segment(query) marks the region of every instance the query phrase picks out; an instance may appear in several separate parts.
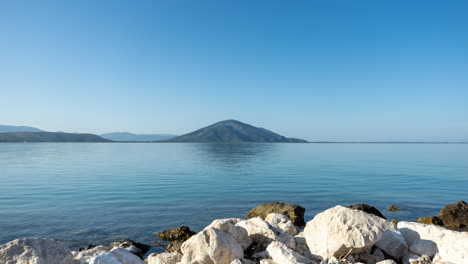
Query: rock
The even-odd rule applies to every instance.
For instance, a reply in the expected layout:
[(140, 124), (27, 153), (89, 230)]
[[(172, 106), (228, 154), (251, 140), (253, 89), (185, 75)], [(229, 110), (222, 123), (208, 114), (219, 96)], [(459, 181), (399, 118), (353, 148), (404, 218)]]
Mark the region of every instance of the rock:
[(66, 245), (61, 242), (50, 239), (32, 239), (27, 238), (23, 239), (16, 239), (0, 246), (0, 263), (5, 264), (46, 264), (73, 264), (78, 262), (74, 260), (70, 250)]
[(303, 232), (301, 232), (294, 237), (296, 244), (296, 246), (295, 251), (304, 256), (310, 259), (313, 259), (313, 257), (307, 245), (307, 243)]
[(261, 261), (260, 259), (260, 264), (278, 264), (278, 263), (271, 259), (262, 259)]
[(229, 264), (236, 259), (241, 259), (244, 255), (243, 247), (229, 234), (219, 229), (210, 227), (212, 228), (207, 228), (195, 235), (183, 243), (181, 250), (183, 254), (180, 264)]
[(448, 205), (441, 210), (439, 214), (439, 218), (443, 221), (445, 227), (451, 229), (460, 229), (468, 227), (468, 204), (463, 201), (458, 202), (450, 205)]
[(170, 253), (176, 253), (174, 252), (181, 253), (181, 245), (185, 242), (182, 240), (177, 240), (173, 241), (167, 246), (166, 251)]
[(358, 210), (364, 211), (364, 212), (375, 215), (384, 219), (386, 219), (383, 215), (378, 209), (373, 206), (366, 204), (355, 204), (357, 205), (352, 205), (348, 206), (348, 208)]
[(133, 241), (129, 239), (124, 239), (122, 240), (110, 243), (110, 247), (112, 248), (116, 247), (125, 249), (140, 257), (150, 250), (152, 246), (141, 243)]
[(381, 239), (375, 243), (375, 246), (394, 258), (398, 259), (402, 257), (408, 253), (408, 246), (403, 236), (400, 232), (392, 230), (388, 230), (383, 233), (383, 234)]
[[(439, 256), (441, 262), (464, 263), (468, 263), (468, 232), (459, 232), (446, 229), (438, 226), (421, 224), (412, 222), (398, 222), (398, 229), (404, 237), (409, 247), (415, 249), (413, 246), (421, 240), (428, 240), (434, 242), (437, 246)], [(427, 251), (432, 249), (423, 249)]]
[(381, 261), (380, 261), (375, 264), (399, 264), (393, 260), (389, 259)]
[(383, 252), (378, 248), (376, 248), (372, 254), (373, 257), (374, 255), (375, 260), (378, 262), (385, 260), (385, 256)]
[(432, 264), (431, 258), (430, 257), (425, 255), (420, 257), (417, 255), (410, 253), (402, 259), (403, 264)]
[(295, 242), (294, 238), (290, 235), (285, 233), (281, 230), (275, 228), (258, 216), (250, 219), (239, 222), (236, 225), (244, 228), (247, 232), (251, 240), (259, 244), (261, 248), (265, 248), (273, 241), (277, 240), (285, 244), (291, 248), (295, 248)]
[(430, 225), (434, 225), (443, 226), (443, 222), (439, 217), (435, 216), (430, 216), (432, 217), (428, 217), (418, 218), (417, 221), (419, 223)]
[(147, 264), (137, 256), (126, 250), (121, 248), (113, 248), (110, 252), (99, 255), (95, 257), (90, 260), (89, 264), (127, 264), (131, 263), (132, 264)]
[(274, 261), (278, 263), (285, 264), (309, 264), (310, 260), (289, 248), (287, 246), (280, 242), (274, 241), (268, 246), (266, 250), (273, 260)]
[(74, 257), (75, 260), (79, 261), (80, 264), (87, 264), (93, 258), (99, 255), (106, 253), (110, 250), (108, 247), (104, 246), (98, 246), (83, 250), (77, 253)]
[(246, 259), (237, 259), (233, 261), (229, 264), (256, 264), (256, 263), (250, 260)]
[(333, 257), (338, 257), (355, 253), (360, 253), (365, 251), (373, 246), (378, 241), (382, 238), (383, 234), (386, 230), (395, 230), (394, 225), (386, 220), (374, 215), (340, 206), (336, 206), (316, 215), (312, 220), (307, 223), (304, 232), (308, 247), (313, 255), (325, 259)]
[(233, 261), (232, 260), (231, 264), (243, 264), (241, 260), (237, 259)]
[(391, 211), (400, 211), (400, 207), (399, 209), (396, 205), (392, 205), (386, 208), (388, 209), (386, 210)]
[(153, 253), (149, 255), (146, 262), (149, 264), (176, 264), (181, 260), (182, 256), (181, 254), (177, 253), (163, 253), (157, 254)]
[(78, 253), (79, 252), (91, 249), (97, 246), (95, 245), (90, 245), (92, 244), (89, 245), (85, 247), (81, 247), (78, 249)]
[(184, 241), (188, 239), (192, 236), (196, 234), (195, 232), (191, 231), (189, 227), (185, 226), (181, 226), (181, 227), (174, 229), (170, 229), (156, 234), (157, 237), (161, 239), (171, 241), (178, 240), (182, 240)]
[(272, 213), (270, 214), (264, 219), (274, 227), (283, 231), (283, 232), (293, 236), (297, 234), (297, 230), (293, 223), (290, 220), (286, 215), (276, 213)]
[(413, 253), (419, 255), (419, 256), (426, 255), (430, 257), (434, 257), (438, 252), (438, 249), (437, 244), (430, 240), (428, 240), (420, 239), (411, 246), (409, 250)]
[(246, 229), (240, 226), (235, 225), (239, 222), (243, 221), (243, 219), (235, 218), (231, 218), (227, 219), (222, 219), (214, 220), (210, 225), (205, 228), (216, 228), (228, 233), (233, 236), (233, 237), (242, 247), (244, 249), (248, 248), (252, 243), (252, 241), (250, 238)]
[(283, 214), (289, 217), (293, 224), (300, 227), (304, 226), (305, 224), (304, 218), (305, 208), (298, 205), (292, 204), (287, 204), (279, 202), (275, 202), (273, 203), (263, 204), (256, 207), (250, 210), (247, 215), (249, 219), (250, 218), (259, 217), (266, 218), (268, 214), (272, 213), (276, 213)]

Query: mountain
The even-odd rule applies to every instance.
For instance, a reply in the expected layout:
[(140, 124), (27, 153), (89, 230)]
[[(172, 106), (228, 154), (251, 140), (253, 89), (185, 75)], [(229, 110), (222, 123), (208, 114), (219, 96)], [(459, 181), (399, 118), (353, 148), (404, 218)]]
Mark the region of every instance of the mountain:
[(0, 142), (111, 142), (111, 141), (98, 136), (93, 134), (80, 134), (74, 133), (52, 132), (14, 132), (10, 133), (0, 133)]
[(43, 132), (43, 131), (37, 128), (25, 126), (14, 126), (4, 125), (0, 125), (0, 133), (20, 132)]
[(164, 134), (135, 134), (127, 132), (111, 132), (113, 133), (108, 133), (100, 135), (103, 138), (108, 139), (114, 141), (143, 141), (141, 142), (148, 141), (164, 141), (176, 137), (176, 135)]
[(254, 126), (234, 120), (226, 120), (208, 126), (187, 134), (170, 139), (168, 142), (218, 142), (233, 143), (256, 142), (301, 143), (306, 143), (307, 141), (300, 139), (288, 138), (263, 128), (254, 127)]

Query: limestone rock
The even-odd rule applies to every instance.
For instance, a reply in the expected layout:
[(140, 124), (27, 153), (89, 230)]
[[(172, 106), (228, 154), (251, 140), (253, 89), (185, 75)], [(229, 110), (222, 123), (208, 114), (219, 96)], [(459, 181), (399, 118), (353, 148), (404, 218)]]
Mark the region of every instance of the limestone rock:
[(313, 259), (313, 257), (307, 245), (307, 243), (303, 232), (301, 232), (294, 237), (296, 244), (296, 246), (295, 251), (304, 256), (310, 259)]
[(153, 253), (148, 256), (147, 261), (148, 264), (176, 264), (181, 260), (182, 256), (181, 254), (177, 253), (163, 253), (157, 254)]
[(416, 242), (410, 247), (410, 251), (415, 254), (420, 255), (418, 256), (426, 255), (430, 257), (434, 257), (438, 252), (438, 248), (436, 243), (430, 240), (427, 240), (421, 239)]
[(280, 242), (274, 241), (268, 246), (266, 250), (273, 260), (278, 263), (285, 264), (309, 264), (310, 260), (289, 248), (287, 246)]
[(285, 233), (290, 234), (288, 235), (294, 236), (297, 234), (297, 230), (293, 223), (290, 220), (286, 215), (276, 213), (272, 213), (270, 214), (264, 219), (274, 227), (281, 230)]
[(468, 232), (459, 232), (446, 229), (438, 226), (421, 224), (412, 222), (398, 222), (398, 228), (404, 237), (409, 247), (414, 249), (413, 246), (421, 240), (427, 240), (431, 241), (437, 245), (438, 253), (441, 262), (464, 263), (468, 263)]
[(80, 264), (87, 264), (93, 258), (99, 255), (106, 253), (110, 250), (108, 247), (104, 246), (98, 246), (78, 252), (77, 252), (74, 258), (75, 260), (79, 261)]
[(383, 234), (381, 239), (375, 243), (375, 246), (387, 253), (389, 255), (393, 257), (398, 259), (402, 257), (408, 253), (408, 246), (405, 240), (405, 239), (400, 232), (392, 230), (388, 230), (383, 233)]
[(95, 257), (90, 260), (89, 264), (126, 264), (130, 263), (135, 264), (147, 264), (137, 256), (130, 252), (124, 249), (120, 248), (113, 248), (110, 252), (99, 255)]
[(244, 255), (243, 249), (235, 239), (229, 234), (219, 229), (210, 227), (205, 229), (196, 235), (193, 236), (183, 243), (181, 250), (183, 254), (180, 264), (229, 264), (236, 259), (241, 259)]
[(222, 219), (214, 220), (210, 225), (205, 228), (216, 228), (221, 230), (232, 235), (235, 240), (241, 245), (243, 249), (245, 249), (251, 245), (252, 241), (250, 238), (246, 229), (240, 226), (235, 225), (239, 222), (243, 221), (243, 219), (235, 218), (231, 218), (227, 219)]
[(250, 260), (246, 259), (237, 259), (233, 261), (229, 264), (256, 264), (256, 263)]
[(239, 222), (236, 225), (244, 228), (247, 232), (252, 241), (259, 244), (265, 248), (273, 241), (277, 240), (284, 243), (291, 248), (295, 248), (295, 242), (294, 238), (290, 235), (285, 233), (281, 230), (275, 228), (265, 221), (259, 217), (255, 217), (250, 219)]
[(112, 248), (116, 247), (125, 249), (140, 257), (151, 249), (151, 247), (152, 246), (141, 243), (133, 241), (129, 239), (124, 239), (122, 240), (110, 243), (110, 247)]
[(161, 239), (171, 241), (178, 240), (182, 240), (184, 241), (188, 239), (192, 236), (196, 234), (195, 232), (191, 231), (189, 227), (185, 226), (181, 226), (181, 227), (174, 229), (170, 229), (156, 234), (157, 237)]
[(451, 229), (460, 229), (468, 227), (468, 204), (463, 201), (459, 201), (459, 202), (449, 205), (445, 207), (441, 210), (439, 214), (439, 218), (443, 221), (445, 227)]
[(34, 239), (26, 238), (24, 239), (16, 239), (0, 246), (0, 263), (5, 264), (70, 264), (79, 263), (78, 261), (74, 260), (70, 250), (64, 243), (50, 239)]
[(261, 261), (260, 259), (260, 264), (278, 264), (278, 263), (271, 259), (262, 259)]
[(259, 217), (266, 218), (268, 214), (273, 213), (277, 213), (287, 215), (294, 225), (301, 227), (305, 225), (304, 216), (305, 210), (306, 209), (298, 205), (292, 204), (287, 204), (279, 202), (275, 202), (273, 203), (263, 204), (251, 209), (247, 215), (249, 219), (250, 218)]
[(443, 222), (439, 217), (435, 216), (430, 216), (432, 217), (428, 217), (418, 218), (417, 221), (419, 223), (430, 225), (434, 225), (443, 226)]
[(324, 259), (343, 256), (348, 254), (359, 253), (363, 252), (372, 247), (378, 241), (382, 238), (383, 234), (386, 230), (395, 230), (394, 225), (379, 217), (357, 210), (355, 210), (340, 206), (336, 206), (316, 215), (312, 220), (308, 222), (304, 230), (305, 237), (309, 248), (312, 254)]
[(381, 261), (380, 261), (375, 264), (396, 264), (398, 263), (393, 260), (389, 259)]
[(366, 204), (358, 204), (354, 205), (348, 206), (348, 208), (358, 210), (364, 211), (364, 212), (375, 215), (384, 219), (386, 219), (383, 215), (378, 209), (373, 206)]

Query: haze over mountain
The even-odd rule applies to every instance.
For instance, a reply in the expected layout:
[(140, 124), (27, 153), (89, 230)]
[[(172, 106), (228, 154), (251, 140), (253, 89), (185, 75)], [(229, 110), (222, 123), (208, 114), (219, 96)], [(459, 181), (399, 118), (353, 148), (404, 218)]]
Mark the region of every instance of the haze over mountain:
[(193, 132), (170, 139), (168, 142), (220, 142), (233, 143), (256, 142), (262, 142), (295, 143), (306, 143), (307, 141), (300, 139), (292, 138), (288, 138), (263, 128), (259, 128), (236, 120), (225, 120), (200, 129)]
[(176, 137), (176, 135), (166, 134), (135, 134), (127, 132), (110, 132), (112, 133), (107, 133), (99, 135), (103, 138), (108, 139), (114, 141), (136, 141), (140, 142), (151, 141), (164, 141)]
[(34, 127), (24, 126), (16, 126), (4, 125), (0, 125), (0, 133), (20, 132), (43, 132), (43, 130)]
[(98, 136), (93, 134), (63, 133), (64, 132), (12, 132), (10, 133), (0, 133), (0, 142), (111, 142), (111, 141)]

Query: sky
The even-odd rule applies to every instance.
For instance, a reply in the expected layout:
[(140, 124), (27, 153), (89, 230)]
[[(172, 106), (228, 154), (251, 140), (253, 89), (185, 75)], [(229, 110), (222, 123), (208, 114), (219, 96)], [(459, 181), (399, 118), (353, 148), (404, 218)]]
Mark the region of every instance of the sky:
[(242, 0), (230, 1), (208, 0), (187, 1), (175, 0), (148, 1), (86, 0), (28, 1), (0, 1), (0, 124), (33, 126), (49, 131), (104, 133), (118, 131), (183, 134), (221, 120), (234, 119), (271, 130), (286, 136), (315, 141), (468, 141), (468, 1), (360, 1), (310, 1)]

